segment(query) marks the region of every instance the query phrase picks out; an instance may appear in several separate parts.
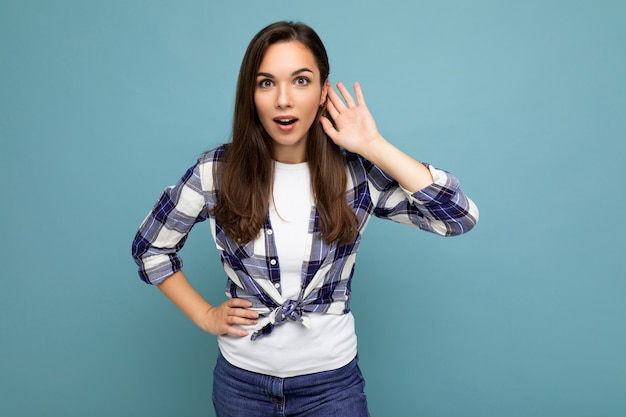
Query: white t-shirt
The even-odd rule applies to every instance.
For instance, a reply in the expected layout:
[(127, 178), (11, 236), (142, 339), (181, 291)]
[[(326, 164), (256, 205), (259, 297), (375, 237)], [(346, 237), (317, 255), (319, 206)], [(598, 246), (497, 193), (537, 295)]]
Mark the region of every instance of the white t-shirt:
[[(306, 313), (310, 319), (310, 329), (298, 323), (289, 321), (276, 328), (270, 335), (251, 342), (250, 337), (219, 336), (218, 341), (221, 352), (230, 363), (238, 367), (251, 371), (279, 377), (302, 375), (336, 369), (347, 364), (356, 356), (357, 344), (352, 313), (340, 315), (313, 313)], [(275, 170), (273, 192), (273, 199), (270, 203), (270, 217), (280, 265), (281, 283), (281, 293), (285, 299), (297, 299), (301, 286), (303, 263), (309, 257), (305, 252), (309, 222), (313, 214), (313, 201), (308, 163), (290, 164), (275, 162)], [(251, 334), (253, 327), (246, 327)]]

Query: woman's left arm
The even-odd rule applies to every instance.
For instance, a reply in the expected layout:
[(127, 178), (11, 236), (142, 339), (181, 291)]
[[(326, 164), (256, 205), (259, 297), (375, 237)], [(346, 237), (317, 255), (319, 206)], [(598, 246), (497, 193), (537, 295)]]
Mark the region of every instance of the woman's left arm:
[(374, 120), (366, 105), (359, 82), (354, 84), (356, 103), (343, 83), (338, 83), (337, 87), (346, 103), (339, 96), (329, 85), (327, 109), (335, 125), (326, 117), (321, 118), (321, 122), (327, 135), (337, 144), (347, 150), (358, 154), (371, 162), (395, 179), (403, 188), (412, 193), (423, 189), (433, 183), (433, 178), (428, 168), (423, 164), (406, 154), (390, 143), (379, 133)]
[[(356, 103), (343, 84), (338, 83), (338, 88), (345, 102), (339, 96), (331, 87), (328, 91), (328, 111), (332, 121), (325, 117), (321, 119), (325, 132), (335, 143), (349, 151), (358, 154), (373, 164), (387, 176), (391, 176), (401, 187), (405, 200), (387, 197), (380, 200), (382, 205), (374, 211), (377, 216), (408, 224), (413, 224), (424, 230), (445, 236), (459, 235), (472, 229), (478, 221), (479, 213), (477, 207), (459, 188), (458, 180), (449, 174), (421, 163), (406, 154), (385, 140), (378, 131), (374, 120), (367, 107), (359, 84), (355, 83), (354, 87), (356, 98)], [(388, 190), (392, 193), (398, 193), (398, 190)]]

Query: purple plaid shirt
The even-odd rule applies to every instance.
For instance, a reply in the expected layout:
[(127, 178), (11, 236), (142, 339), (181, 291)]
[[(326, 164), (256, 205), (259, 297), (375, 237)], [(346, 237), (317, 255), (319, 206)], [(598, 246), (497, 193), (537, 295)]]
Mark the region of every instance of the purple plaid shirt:
[(221, 146), (205, 154), (190, 168), (176, 185), (166, 189), (137, 232), (132, 247), (132, 254), (139, 267), (139, 276), (147, 283), (158, 284), (183, 266), (177, 253), (183, 246), (188, 233), (196, 223), (209, 219), (213, 237), (228, 277), (226, 296), (247, 299), (260, 314), (258, 330), (251, 335), (253, 340), (271, 333), (275, 326), (291, 319), (308, 326), (307, 313), (345, 314), (350, 311), (350, 287), (356, 256), (365, 227), (372, 215), (410, 225), (444, 236), (458, 235), (471, 230), (478, 220), (478, 211), (475, 205), (459, 188), (458, 180), (450, 174), (426, 164), (435, 180), (433, 184), (415, 193), (407, 192), (393, 179), (369, 161), (354, 153), (345, 152), (348, 179), (347, 200), (357, 217), (358, 235), (354, 243), (341, 246), (321, 240), (317, 211), (312, 210), (307, 239), (308, 258), (303, 260), (301, 291), (297, 299), (283, 299), (280, 290), (280, 261), (277, 255), (272, 226), (268, 215), (258, 238), (242, 245), (228, 238), (214, 217), (209, 214), (217, 201), (218, 185), (213, 179), (214, 166), (223, 160), (225, 148)]

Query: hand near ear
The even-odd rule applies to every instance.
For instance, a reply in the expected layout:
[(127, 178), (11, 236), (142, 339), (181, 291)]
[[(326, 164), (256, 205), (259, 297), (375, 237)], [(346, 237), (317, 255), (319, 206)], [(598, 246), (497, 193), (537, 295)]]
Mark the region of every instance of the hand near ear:
[(379, 133), (374, 120), (369, 110), (366, 105), (359, 82), (354, 84), (354, 89), (356, 98), (356, 102), (342, 82), (338, 82), (337, 87), (343, 98), (345, 103), (332, 87), (328, 86), (327, 103), (328, 112), (335, 125), (326, 117), (321, 117), (321, 122), (325, 132), (336, 144), (348, 150), (365, 156), (368, 152), (368, 148), (376, 142), (383, 139)]
[(433, 183), (433, 178), (428, 168), (413, 158), (401, 151), (382, 137), (377, 128), (373, 117), (367, 107), (359, 84), (355, 82), (354, 87), (356, 102), (342, 83), (338, 83), (337, 87), (345, 102), (341, 98), (332, 88), (328, 87), (328, 112), (334, 124), (326, 116), (320, 119), (325, 133), (338, 145), (349, 151), (357, 153), (377, 166), (398, 181), (401, 186), (412, 193)]

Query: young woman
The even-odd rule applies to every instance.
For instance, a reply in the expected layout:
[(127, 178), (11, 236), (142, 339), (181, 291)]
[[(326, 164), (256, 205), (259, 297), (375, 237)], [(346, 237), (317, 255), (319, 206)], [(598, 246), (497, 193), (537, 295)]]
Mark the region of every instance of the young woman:
[[(478, 222), (478, 209), (462, 192), (454, 176), (409, 157), (382, 137), (366, 105), (359, 83), (354, 84), (355, 100), (343, 84), (337, 83), (339, 94), (330, 86), (327, 52), (318, 36), (310, 27), (300, 23), (278, 22), (263, 29), (253, 38), (243, 58), (238, 81), (231, 143), (205, 153), (174, 187), (167, 188), (138, 231), (132, 249), (142, 280), (157, 287), (204, 331), (218, 336), (220, 353), (214, 373), (213, 401), (218, 416), (287, 416), (368, 416), (364, 385), (357, 363), (357, 343), (350, 306), (350, 286), (357, 251), (366, 225), (372, 215), (411, 225), (443, 236), (457, 235), (468, 231)], [(178, 253), (195, 222), (208, 221), (227, 276), (227, 302), (212, 307), (186, 280)]]

